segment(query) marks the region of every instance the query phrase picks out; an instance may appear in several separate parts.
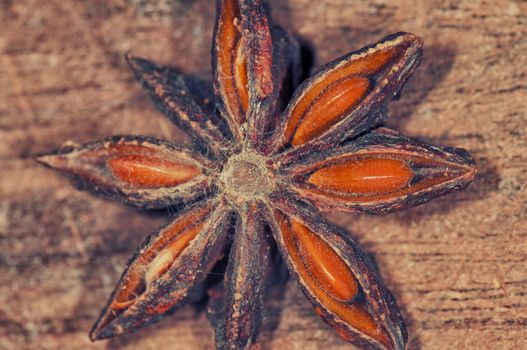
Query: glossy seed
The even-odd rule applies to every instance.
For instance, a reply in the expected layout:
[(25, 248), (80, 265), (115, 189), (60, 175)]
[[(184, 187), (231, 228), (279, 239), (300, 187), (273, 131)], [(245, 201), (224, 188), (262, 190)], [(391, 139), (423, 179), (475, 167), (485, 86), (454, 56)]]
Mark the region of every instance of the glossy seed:
[(200, 171), (197, 167), (187, 164), (180, 164), (158, 158), (138, 155), (132, 155), (123, 157), (113, 158), (107, 162), (114, 175), (121, 180), (126, 182), (134, 186), (138, 186), (146, 188), (153, 188), (179, 185), (186, 182), (199, 175)]
[(358, 293), (358, 285), (356, 280), (351, 271), (331, 247), (306, 227), (297, 221), (291, 220), (291, 232), (294, 236), (303, 261), (309, 273), (324, 290), (335, 299), (343, 301), (351, 301)]
[(242, 50), (242, 44), (237, 26), (240, 18), (239, 8), (237, 2), (233, 0), (222, 1), (222, 10), (220, 16), (216, 41), (216, 49), (218, 53), (218, 83), (228, 111), (239, 124), (245, 119), (241, 109), (249, 104), (244, 102), (248, 97), (239, 95), (247, 92), (243, 88), (246, 84), (246, 66)]
[(203, 220), (210, 212), (212, 207), (203, 207), (195, 210), (172, 224), (163, 230), (159, 238), (147, 249), (142, 254), (131, 266), (127, 274), (126, 283), (123, 285), (112, 304), (112, 308), (119, 309), (128, 307), (158, 278), (168, 270), (175, 260), (184, 250), (200, 231), (202, 231), (208, 220)]
[(349, 64), (344, 65), (340, 74), (355, 74), (363, 76), (367, 76), (372, 75), (377, 73), (390, 63), (403, 49), (403, 48), (409, 44), (402, 45), (394, 46), (384, 49), (385, 50), (380, 50), (348, 63)]
[(119, 310), (127, 308), (135, 302), (136, 298), (140, 296), (144, 292), (146, 287), (145, 282), (141, 273), (138, 269), (134, 269), (129, 272), (127, 280), (126, 287), (120, 290), (117, 295), (111, 306), (113, 310), (114, 309)]
[(334, 303), (332, 308), (336, 315), (346, 323), (379, 342), (384, 345), (388, 344), (387, 334), (377, 325), (370, 314), (363, 305), (357, 304), (350, 305), (348, 304), (338, 304)]
[(365, 95), (371, 85), (367, 78), (359, 77), (354, 77), (349, 79), (344, 79), (335, 83), (329, 87), (322, 93), (306, 111), (295, 132), (292, 141), (292, 145), (300, 145), (318, 136), (342, 119), (348, 110), (357, 104)]
[[(289, 258), (294, 262), (295, 269), (308, 290), (324, 308), (328, 312), (334, 315), (348, 326), (359, 331), (384, 345), (388, 344), (388, 339), (382, 328), (378, 326), (372, 316), (367, 310), (365, 303), (366, 299), (359, 302), (347, 301), (339, 300), (332, 295), (328, 293), (328, 288), (321, 285), (321, 281), (326, 278), (319, 276), (314, 276), (313, 272), (305, 262), (306, 260), (303, 250), (298, 248), (298, 236), (305, 234), (305, 230), (312, 232), (293, 218), (288, 218), (280, 212), (275, 211), (275, 217), (279, 225), (280, 229)], [(352, 276), (357, 292), (359, 287), (357, 282), (353, 276)], [(317, 246), (313, 244), (316, 252)], [(332, 250), (332, 255), (337, 255)], [(331, 250), (328, 244), (328, 249)]]
[(365, 158), (363, 159), (351, 159), (328, 166), (322, 168), (316, 171), (309, 177), (308, 182), (320, 190), (325, 191), (333, 191), (341, 193), (356, 195), (363, 195), (392, 192), (403, 188), (408, 185), (413, 176), (413, 172), (406, 162), (397, 159), (379, 158)]
[(147, 286), (152, 283), (167, 271), (176, 259), (203, 228), (204, 222), (199, 225), (197, 225), (180, 234), (169, 246), (163, 249), (145, 269), (145, 279)]
[[(386, 67), (404, 47), (399, 45), (374, 52), (363, 57), (341, 64), (324, 74), (324, 79), (314, 81), (296, 103), (291, 111), (284, 134), (285, 140), (289, 141), (296, 146), (306, 142), (317, 136), (342, 119), (349, 110), (364, 98), (370, 87), (369, 79)], [(310, 109), (315, 109), (310, 117), (311, 123), (315, 123), (316, 127), (310, 132), (309, 123), (303, 121)], [(305, 122), (306, 126), (302, 127), (307, 129), (298, 136), (297, 128), (301, 128)], [(334, 107), (329, 102), (337, 103)], [(321, 121), (316, 121), (318, 117)]]
[(248, 82), (246, 60), (243, 50), (244, 44), (244, 40), (239, 40), (236, 46), (236, 57), (234, 65), (234, 78), (236, 90), (240, 100), (241, 107), (244, 112), (247, 110), (249, 102), (248, 91)]
[[(105, 328), (125, 311), (133, 313), (137, 310), (131, 307), (138, 304), (139, 298), (146, 297), (153, 284), (173, 265), (176, 260), (187, 248), (192, 240), (197, 237), (209, 221), (209, 215), (213, 209), (212, 204), (194, 209), (174, 221), (168, 226), (160, 230), (155, 239), (147, 244), (140, 252), (136, 259), (131, 262), (119, 285), (108, 309), (100, 318), (90, 336), (92, 340), (97, 339), (105, 332)], [(146, 312), (153, 315), (158, 314), (171, 307), (171, 303), (157, 305), (155, 308), (147, 308)]]

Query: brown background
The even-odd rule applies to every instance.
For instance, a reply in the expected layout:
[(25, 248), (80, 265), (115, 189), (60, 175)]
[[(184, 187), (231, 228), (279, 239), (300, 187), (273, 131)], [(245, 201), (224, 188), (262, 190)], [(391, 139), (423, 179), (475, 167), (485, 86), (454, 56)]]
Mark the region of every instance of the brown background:
[[(0, 349), (212, 349), (212, 334), (203, 311), (188, 305), (160, 323), (129, 336), (91, 344), (86, 336), (134, 248), (149, 232), (166, 220), (163, 214), (140, 212), (73, 189), (65, 179), (33, 162), (34, 155), (55, 149), (68, 139), (81, 143), (116, 134), (145, 134), (171, 139), (183, 137), (153, 108), (125, 64), (122, 56), (128, 50), (208, 79), (210, 72), (209, 56), (214, 7), (209, 0), (189, 1), (147, 0), (78, 1), (0, 0)], [(389, 33), (402, 30), (424, 36), (426, 50), (424, 62), (398, 102), (392, 102), (390, 126), (428, 142), (467, 148), (474, 155), (480, 169), (476, 182), (466, 190), (412, 210), (383, 217), (359, 215), (331, 216), (336, 222), (348, 228), (377, 260), (386, 283), (395, 293), (410, 328), (410, 349), (527, 349), (527, 272), (526, 268), (527, 148), (527, 2), (520, 1), (300, 0), (270, 0), (275, 19), (316, 51), (315, 62), (319, 64), (372, 42)], [(294, 283), (289, 283), (284, 297), (270, 305), (268, 321), (261, 337), (265, 349), (349, 349), (314, 313)]]

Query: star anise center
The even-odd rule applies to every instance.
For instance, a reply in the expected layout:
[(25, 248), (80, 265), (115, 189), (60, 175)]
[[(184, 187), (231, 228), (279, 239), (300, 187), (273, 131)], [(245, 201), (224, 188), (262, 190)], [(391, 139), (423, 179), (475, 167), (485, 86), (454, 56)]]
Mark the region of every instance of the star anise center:
[(222, 172), (220, 173), (219, 178), (223, 192), (230, 201), (237, 206), (249, 200), (265, 197), (267, 194), (271, 193), (275, 185), (268, 168), (265, 162), (266, 158), (249, 148), (244, 148), (241, 152), (230, 157), (225, 164)]

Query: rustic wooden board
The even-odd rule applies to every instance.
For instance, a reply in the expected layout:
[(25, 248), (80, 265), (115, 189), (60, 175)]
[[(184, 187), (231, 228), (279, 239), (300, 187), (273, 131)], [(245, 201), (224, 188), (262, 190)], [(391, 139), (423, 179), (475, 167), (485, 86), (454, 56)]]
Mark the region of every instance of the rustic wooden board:
[[(165, 221), (165, 213), (143, 213), (73, 189), (65, 179), (33, 162), (34, 155), (58, 148), (66, 139), (81, 143), (115, 134), (145, 134), (170, 139), (185, 139), (154, 109), (124, 63), (123, 54), (128, 51), (175, 66), (206, 79), (210, 75), (209, 52), (214, 10), (211, 0), (182, 1), (152, 0), (73, 1), (0, 0), (0, 349), (211, 349), (212, 334), (202, 310), (189, 304), (160, 323), (129, 336), (91, 344), (86, 336), (132, 251), (146, 234)], [(389, 33), (404, 30), (424, 36), (426, 48), (424, 62), (399, 101), (392, 104), (390, 126), (431, 143), (464, 147), (474, 155), (480, 169), (476, 182), (465, 191), (412, 210), (383, 217), (356, 215), (333, 215), (331, 219), (348, 228), (377, 260), (387, 285), (395, 292), (409, 326), (411, 349), (524, 349), (527, 327), (527, 223), (527, 2), (519, 0), (476, 1), (344, 0), (270, 0), (275, 19), (315, 51), (315, 62), (320, 64), (372, 42)], [(271, 303), (262, 337), (264, 349), (349, 349), (314, 313), (294, 283), (288, 283), (286, 290)]]

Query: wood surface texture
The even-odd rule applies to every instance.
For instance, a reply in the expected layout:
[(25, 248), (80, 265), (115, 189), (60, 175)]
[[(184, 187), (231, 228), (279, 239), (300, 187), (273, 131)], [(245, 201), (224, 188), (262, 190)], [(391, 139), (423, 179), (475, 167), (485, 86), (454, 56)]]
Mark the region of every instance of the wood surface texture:
[[(215, 6), (211, 0), (89, 0), (0, 0), (0, 349), (212, 349), (212, 332), (202, 307), (187, 305), (160, 322), (131, 335), (90, 344), (87, 334), (111, 292), (129, 256), (148, 233), (166, 221), (166, 212), (141, 212), (74, 189), (66, 179), (36, 163), (33, 156), (59, 148), (65, 140), (80, 143), (101, 139), (113, 134), (142, 134), (183, 142), (186, 138), (154, 109), (122, 58), (128, 52), (173, 66), (204, 79), (210, 79), (210, 50)], [(389, 125), (410, 136), (434, 144), (467, 148), (480, 167), (476, 180), (468, 189), (414, 209), (382, 217), (334, 214), (330, 218), (350, 231), (377, 260), (385, 282), (395, 294), (409, 328), (409, 349), (527, 349), (527, 1), (385, 0), (269, 0), (274, 19), (314, 51), (315, 66), (401, 30), (423, 36), (425, 43), (424, 61), (398, 101), (391, 102)], [(281, 294), (274, 295), (261, 336), (263, 349), (350, 349), (315, 313), (292, 280)]]

